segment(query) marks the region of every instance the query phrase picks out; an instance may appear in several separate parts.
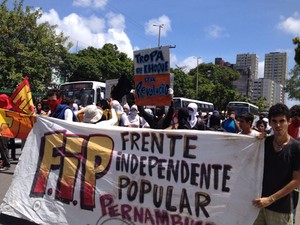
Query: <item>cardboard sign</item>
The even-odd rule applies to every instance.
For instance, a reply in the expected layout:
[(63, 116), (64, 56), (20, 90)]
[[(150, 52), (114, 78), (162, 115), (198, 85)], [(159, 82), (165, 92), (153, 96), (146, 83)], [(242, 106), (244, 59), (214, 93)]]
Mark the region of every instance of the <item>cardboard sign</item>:
[(170, 59), (169, 46), (142, 50), (134, 52), (135, 89), (135, 103), (138, 105), (154, 105), (159, 106), (170, 105), (171, 97), (168, 92), (170, 85)]

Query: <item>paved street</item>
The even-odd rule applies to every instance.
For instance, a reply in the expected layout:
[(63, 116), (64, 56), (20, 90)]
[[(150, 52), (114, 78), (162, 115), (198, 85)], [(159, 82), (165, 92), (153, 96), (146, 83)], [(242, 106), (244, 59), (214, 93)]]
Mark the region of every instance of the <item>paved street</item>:
[[(11, 161), (11, 167), (9, 170), (0, 172), (0, 201), (2, 204), (3, 197), (4, 199), (5, 194), (9, 187), (11, 183), (14, 171), (15, 168), (18, 161)], [(0, 214), (0, 225), (35, 225), (35, 223), (32, 223), (28, 221), (19, 219), (14, 217), (11, 217), (6, 215)], [(17, 159), (19, 157), (21, 153), (21, 149), (17, 149), (16, 152)]]
[[(11, 166), (10, 170), (4, 171), (5, 172), (0, 172), (0, 201), (1, 203), (3, 199), (5, 195), (5, 194), (9, 187), (11, 183), (14, 171), (15, 168), (18, 161), (11, 161)], [(19, 224), (26, 225), (37, 225), (34, 223), (32, 223), (28, 221), (19, 219), (12, 217), (6, 215), (0, 214), (0, 225), (21, 225)], [(299, 206), (297, 212), (296, 225), (300, 225), (300, 208)], [(17, 149), (17, 157), (19, 157), (21, 153), (21, 149)], [(299, 204), (297, 205), (300, 205), (300, 201)]]

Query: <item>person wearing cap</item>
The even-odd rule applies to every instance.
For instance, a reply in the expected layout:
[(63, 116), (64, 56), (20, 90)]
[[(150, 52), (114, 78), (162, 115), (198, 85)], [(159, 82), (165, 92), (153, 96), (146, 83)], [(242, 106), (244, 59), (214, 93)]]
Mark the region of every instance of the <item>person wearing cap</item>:
[[(2, 164), (0, 167), (0, 171), (2, 171), (9, 170), (10, 166), (9, 156), (8, 151), (8, 143), (9, 139), (8, 137), (4, 137), (0, 135), (0, 152), (2, 160)], [(9, 97), (5, 94), (1, 94), (0, 97), (0, 108), (7, 110), (12, 110), (12, 105), (11, 105)]]
[(99, 125), (101, 125), (101, 127), (110, 126), (114, 126), (117, 121), (118, 121), (116, 113), (114, 109), (115, 108), (111, 108), (111, 112), (112, 118), (107, 120), (103, 117), (103, 111), (96, 106), (94, 105), (89, 105), (84, 108), (80, 111), (83, 111), (83, 122), (85, 123), (89, 123)]

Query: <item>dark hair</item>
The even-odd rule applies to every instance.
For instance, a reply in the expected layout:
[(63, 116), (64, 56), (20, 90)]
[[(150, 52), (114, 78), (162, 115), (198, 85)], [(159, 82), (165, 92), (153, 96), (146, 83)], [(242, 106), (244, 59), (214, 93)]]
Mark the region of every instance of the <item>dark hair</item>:
[(67, 97), (65, 98), (64, 98), (61, 104), (65, 104), (69, 105), (74, 103), (73, 99), (69, 98), (71, 97)]
[(288, 107), (284, 104), (282, 103), (278, 103), (274, 105), (269, 109), (269, 112), (268, 117), (270, 121), (272, 117), (282, 116), (286, 116), (286, 118), (288, 121), (291, 117), (290, 111)]
[(295, 117), (296, 116), (300, 117), (300, 105), (295, 105), (291, 107), (290, 110), (291, 117)]
[(185, 108), (181, 108), (179, 109), (177, 114), (178, 120), (187, 119), (189, 118), (189, 113), (188, 109), (184, 107)]
[(266, 129), (267, 125), (267, 124), (264, 120), (260, 119), (262, 120), (258, 120), (256, 123), (256, 127), (257, 129), (259, 125), (262, 124), (263, 124)]
[(228, 109), (227, 107), (227, 113), (231, 112), (235, 112), (237, 111), (233, 108), (229, 107)]
[(254, 115), (253, 114), (248, 112), (244, 112), (243, 114), (239, 116), (239, 120), (241, 118), (245, 120), (246, 122), (250, 122), (252, 124), (254, 120)]
[(102, 109), (103, 110), (110, 109), (110, 106), (108, 101), (111, 101), (107, 99), (101, 99), (99, 103), (99, 105)]
[(210, 127), (216, 126), (220, 126), (221, 124), (221, 116), (218, 114), (212, 114), (210, 117), (209, 123)]
[(58, 100), (61, 96), (61, 91), (58, 89), (50, 89), (47, 93), (47, 95), (45, 96), (50, 97), (56, 95), (56, 96)]

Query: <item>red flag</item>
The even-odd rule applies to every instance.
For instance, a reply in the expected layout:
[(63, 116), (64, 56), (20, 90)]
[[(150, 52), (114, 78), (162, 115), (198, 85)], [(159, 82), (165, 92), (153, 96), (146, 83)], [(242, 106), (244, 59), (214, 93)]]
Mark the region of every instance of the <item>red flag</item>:
[(34, 106), (32, 98), (32, 94), (30, 88), (30, 87), (27, 76), (26, 76), (19, 86), (15, 89), (10, 98), (12, 106), (14, 111), (17, 112), (29, 115), (33, 115), (34, 113)]

